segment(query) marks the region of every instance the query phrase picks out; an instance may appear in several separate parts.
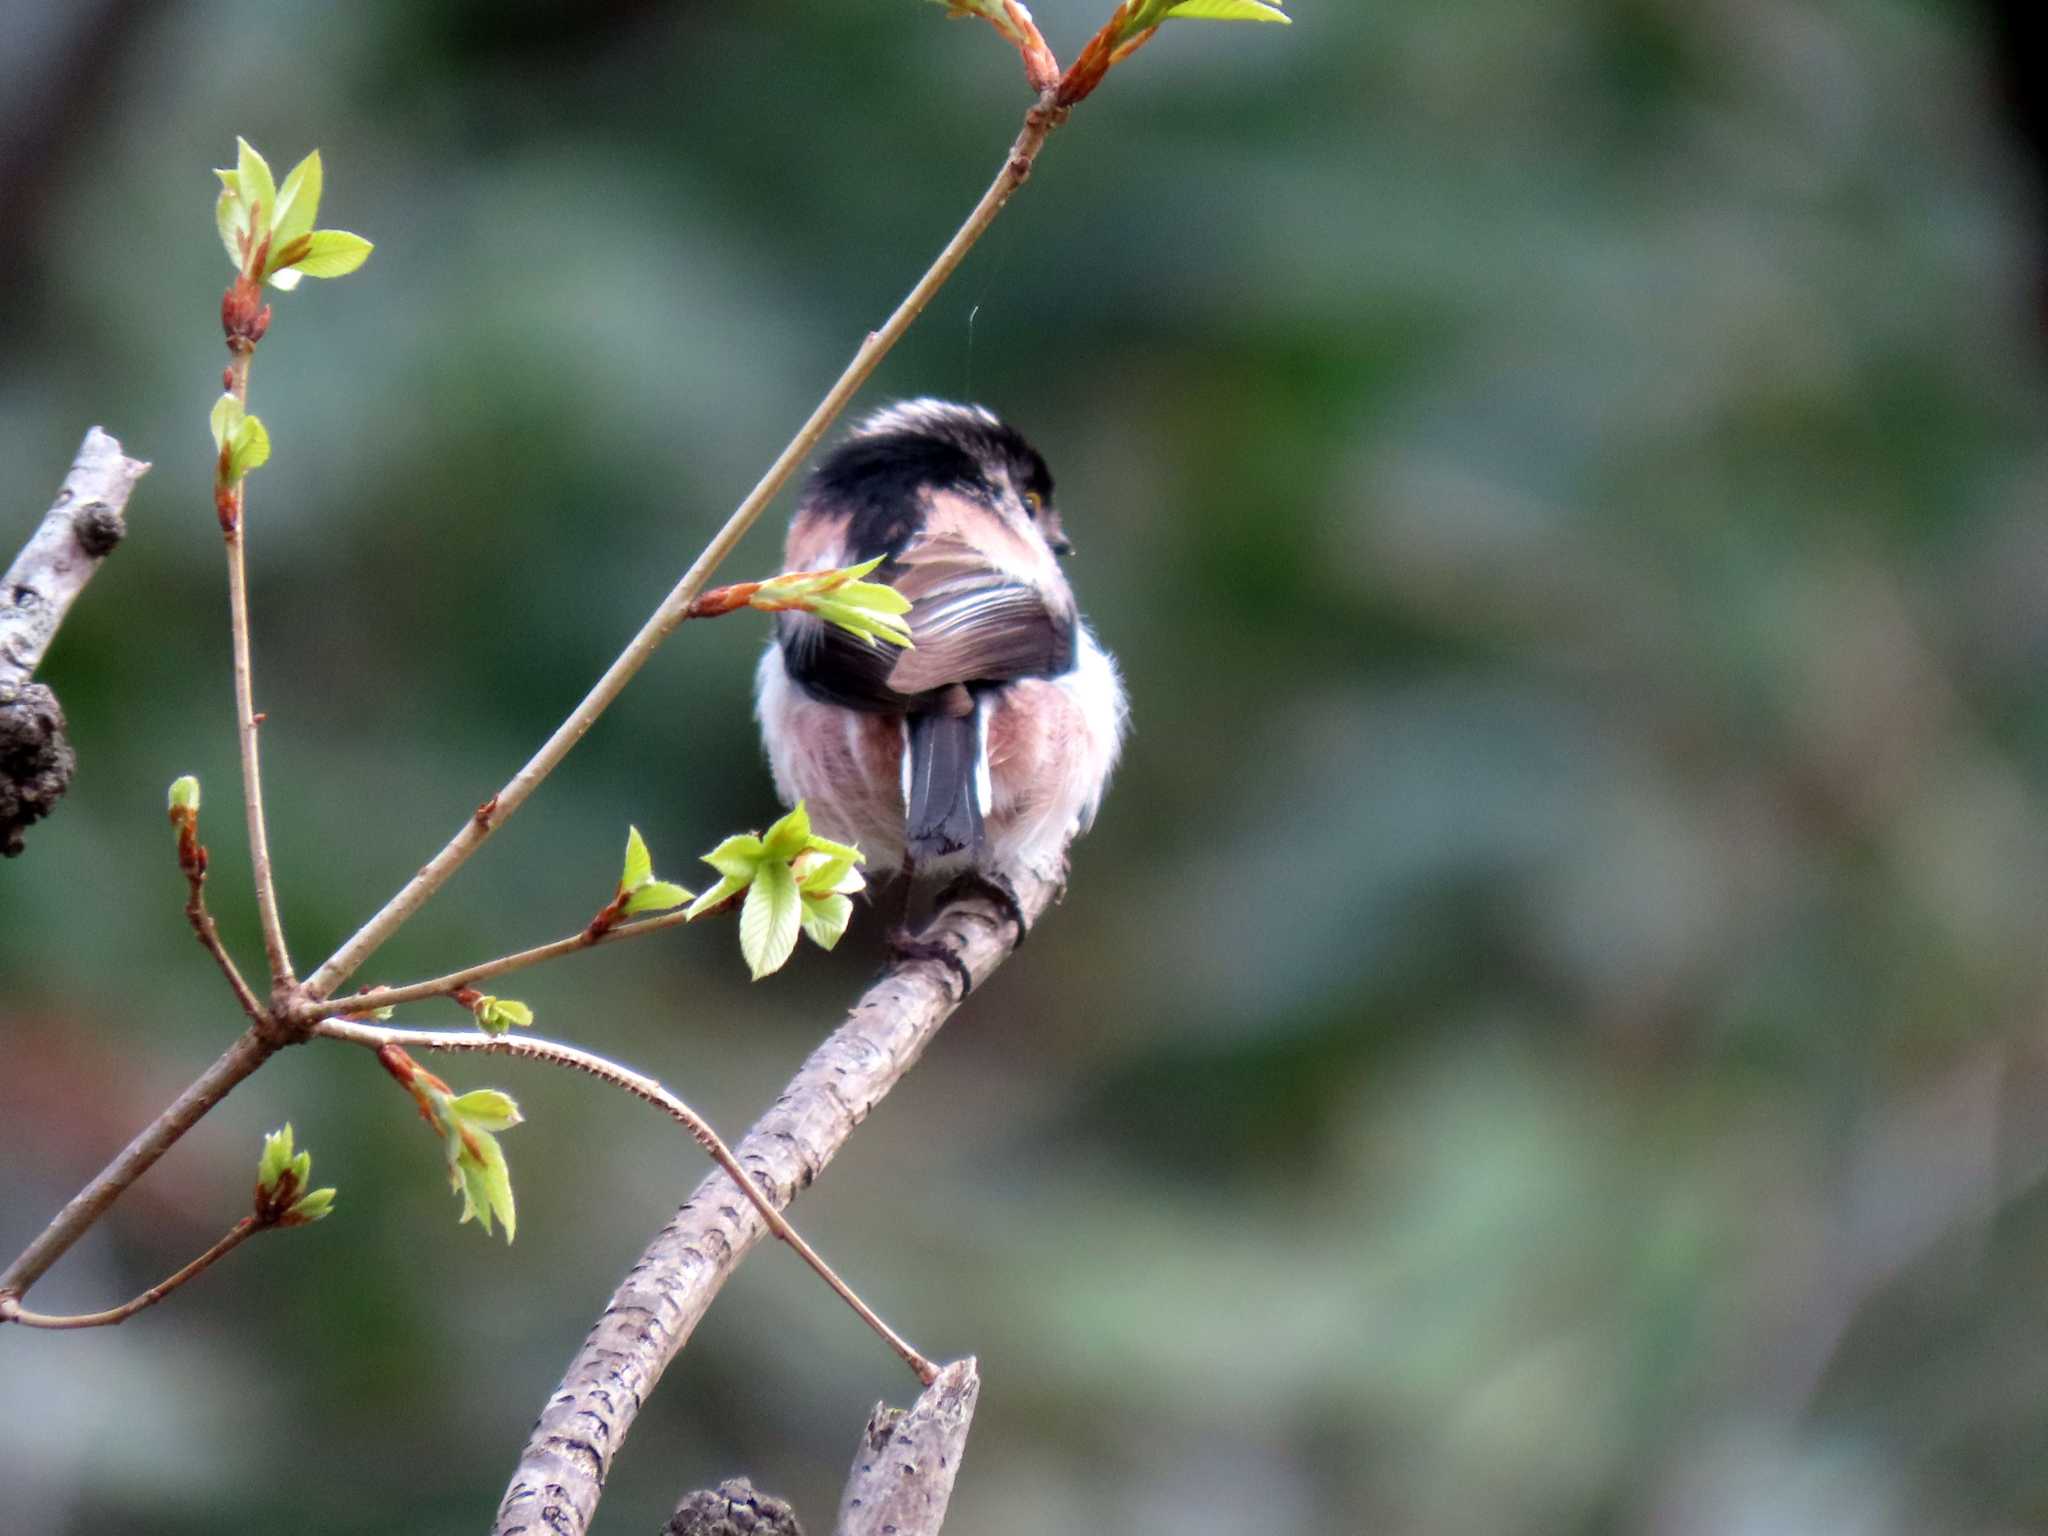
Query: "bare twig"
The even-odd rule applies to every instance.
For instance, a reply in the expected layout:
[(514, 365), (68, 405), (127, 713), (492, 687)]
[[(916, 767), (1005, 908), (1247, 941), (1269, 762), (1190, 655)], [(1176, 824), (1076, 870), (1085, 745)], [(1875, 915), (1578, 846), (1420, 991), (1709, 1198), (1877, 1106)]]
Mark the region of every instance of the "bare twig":
[[(278, 909), (264, 813), (258, 736), (259, 722), (253, 703), (253, 671), (245, 561), (245, 481), (232, 486), (232, 519), (223, 507), (221, 520), (228, 565), (232, 646), (232, 666), (245, 810), (256, 899), (274, 995), (290, 987), (293, 975)], [(225, 376), (229, 392), (246, 406), (248, 372), (254, 341), (239, 345), (230, 337), (231, 362)]]
[(187, 918), (203, 948), (212, 956), (250, 1022), (261, 1030), (268, 1030), (272, 1025), (263, 1007), (245, 981), (221, 939), (203, 897), (209, 859), (206, 848), (198, 841), (196, 799), (192, 806), (180, 808), (174, 804), (171, 819), (178, 835), (178, 862), (188, 884)]
[(12, 1294), (0, 1292), (0, 1323), (9, 1322), (40, 1329), (79, 1329), (114, 1325), (150, 1306), (198, 1275), (263, 1227), (254, 1216), (245, 1216), (201, 1255), (164, 1280), (120, 1306), (91, 1314), (57, 1315), (38, 1313), (23, 1307)]
[(67, 1205), (0, 1276), (0, 1299), (23, 1295), (137, 1178), (238, 1084), (256, 1070), (283, 1043), (276, 1036), (251, 1027)]
[(834, 1536), (936, 1536), (941, 1528), (973, 1418), (980, 1385), (976, 1360), (971, 1357), (947, 1365), (908, 1411), (878, 1402), (865, 1428), (842, 1499)]
[(751, 492), (601, 678), (528, 763), (478, 813), (466, 819), (451, 841), (307, 980), (307, 991), (316, 998), (327, 995), (431, 898), (504, 820), (516, 811), (584, 735), (673, 630), (687, 618), (692, 601), (821, 438), (866, 379), (914, 321), (1030, 173), (1045, 139), (1066, 115), (1047, 94), (1033, 105), (996, 178), (961, 227), (880, 329), (870, 333), (844, 371)]
[(314, 1025), (314, 1033), (374, 1048), (395, 1045), (405, 1049), (504, 1055), (582, 1071), (656, 1106), (686, 1128), (717, 1165), (727, 1172), (759, 1213), (768, 1229), (791, 1248), (927, 1383), (938, 1369), (874, 1312), (788, 1223), (747, 1175), (729, 1147), (704, 1118), (657, 1081), (596, 1054), (546, 1039), (461, 1031), (445, 1032), (389, 1028), (338, 1020), (326, 1020)]
[(72, 468), (40, 525), (20, 550), (0, 586), (0, 701), (34, 674), (69, 609), (108, 554), (126, 533), (123, 511), (139, 478), (152, 466), (125, 456), (118, 441), (96, 426), (87, 430)]
[(378, 1010), (453, 994), (467, 985), (600, 945), (669, 929), (687, 921), (683, 910), (594, 930), (588, 928), (556, 941), (482, 962), (440, 977), (401, 986), (368, 988), (334, 999), (305, 1005), (308, 1019), (372, 1014)]
[[(498, 1511), (495, 1536), (546, 1531), (551, 1536), (579, 1536), (588, 1529), (611, 1465), (639, 1410), (726, 1280), (769, 1228), (741, 1193), (757, 1183), (780, 1208), (816, 1179), (861, 1122), (915, 1062), (957, 1004), (948, 968), (936, 960), (920, 960), (891, 971), (871, 987), (838, 1030), (819, 1047), (735, 1151), (752, 1178), (737, 1182), (726, 1172), (709, 1176), (631, 1268), (543, 1409)], [(923, 936), (950, 946), (978, 984), (1010, 953), (1014, 933), (1007, 913), (985, 897), (966, 896), (940, 911)], [(1028, 876), (1018, 882), (1019, 905), (1027, 920), (1035, 920), (1057, 894), (1054, 881)]]

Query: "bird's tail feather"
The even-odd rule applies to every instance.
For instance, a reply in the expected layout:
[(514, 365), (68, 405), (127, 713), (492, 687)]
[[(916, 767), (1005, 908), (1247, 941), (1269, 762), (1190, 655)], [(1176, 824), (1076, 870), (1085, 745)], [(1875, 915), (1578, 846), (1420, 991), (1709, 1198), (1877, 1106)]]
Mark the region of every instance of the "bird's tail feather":
[(906, 853), (913, 866), (926, 864), (950, 855), (979, 849), (984, 839), (982, 788), (985, 778), (981, 764), (983, 745), (977, 715), (930, 714), (911, 715), (908, 722), (908, 754), (905, 793), (907, 814)]

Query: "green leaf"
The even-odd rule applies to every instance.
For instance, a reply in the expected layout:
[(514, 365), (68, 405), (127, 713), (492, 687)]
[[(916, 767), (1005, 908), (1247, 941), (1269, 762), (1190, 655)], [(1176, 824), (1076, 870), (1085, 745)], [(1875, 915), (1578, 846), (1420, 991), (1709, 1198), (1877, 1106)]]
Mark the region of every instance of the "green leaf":
[(1202, 19), (1225, 21), (1244, 21), (1291, 24), (1291, 19), (1274, 5), (1264, 4), (1257, 0), (1180, 0), (1164, 13), (1167, 18)]
[(743, 954), (756, 981), (780, 968), (792, 953), (800, 928), (802, 902), (787, 864), (764, 860), (747, 894), (740, 919), (740, 940)]
[(199, 779), (192, 775), (184, 775), (173, 781), (168, 791), (168, 808), (172, 811), (187, 811), (195, 813), (200, 809), (201, 791)]
[(855, 581), (842, 588), (836, 595), (841, 601), (882, 614), (899, 614), (908, 612), (912, 606), (911, 600), (894, 587), (886, 584)]
[(752, 866), (749, 866), (749, 874), (743, 877), (723, 875), (718, 884), (701, 894), (693, 901), (685, 915), (686, 921), (691, 921), (723, 903), (739, 892), (747, 889), (752, 884)]
[(296, 1226), (305, 1225), (325, 1218), (331, 1211), (337, 1191), (334, 1187), (323, 1187), (301, 1197), (290, 1206), (280, 1220), (281, 1226)]
[(752, 880), (756, 867), (767, 853), (761, 838), (748, 834), (739, 834), (726, 839), (716, 848), (702, 858), (723, 876), (746, 883)]
[(220, 237), (233, 265), (239, 270), (244, 259), (240, 238), (244, 230), (245, 210), (239, 193), (239, 179), (234, 171), (217, 170), (216, 174), (224, 185), (216, 203), (216, 222)]
[(785, 862), (793, 859), (804, 850), (811, 835), (810, 821), (805, 803), (800, 800), (794, 808), (772, 825), (762, 837), (764, 855), (768, 859)]
[(277, 194), (277, 206), (273, 220), (273, 248), (280, 249), (312, 231), (323, 189), (323, 169), (320, 152), (315, 148), (288, 173)]
[(636, 826), (630, 826), (622, 871), (616, 894), (623, 896), (645, 884), (652, 878), (651, 856)]
[(850, 857), (815, 850), (806, 850), (791, 866), (801, 892), (807, 896), (850, 895), (865, 888), (866, 882), (853, 866), (860, 855), (856, 852)]
[(360, 267), (375, 247), (368, 240), (347, 231), (320, 230), (311, 233), (308, 254), (293, 264), (292, 270), (309, 277), (326, 279), (346, 275)]
[(865, 856), (857, 846), (838, 842), (814, 834), (807, 840), (806, 851), (822, 853), (835, 858), (844, 858), (856, 864), (865, 864)]
[(260, 419), (253, 415), (245, 415), (236, 427), (231, 440), (229, 475), (231, 481), (239, 480), (252, 470), (266, 463), (270, 455), (270, 443), (267, 432)]
[(486, 1132), (475, 1132), (482, 1156), (481, 1165), (470, 1185), (470, 1210), (476, 1214), (486, 1234), (491, 1231), (491, 1217), (494, 1212), (504, 1227), (507, 1244), (513, 1241), (516, 1228), (516, 1212), (507, 1163), (495, 1137)]
[(267, 1190), (275, 1188), (279, 1179), (293, 1162), (293, 1129), (288, 1121), (282, 1128), (269, 1134), (265, 1137), (260, 1155), (257, 1180), (259, 1187)]
[(853, 873), (853, 859), (816, 853), (807, 850), (793, 865), (793, 872), (797, 878), (800, 890), (807, 894), (829, 894), (838, 890), (840, 881)]
[(249, 231), (253, 243), (260, 244), (264, 235), (274, 225), (277, 195), (271, 171), (263, 157), (244, 139), (237, 137), (238, 152), (237, 175), (242, 202), (250, 211)]
[(239, 425), (245, 414), (243, 406), (233, 393), (229, 392), (221, 395), (210, 413), (209, 421), (216, 452), (226, 447), (230, 435)]
[(633, 916), (645, 913), (668, 911), (691, 900), (693, 893), (673, 882), (661, 881), (649, 881), (636, 889), (627, 900), (622, 910), (622, 915)]
[(830, 951), (844, 934), (852, 916), (852, 903), (846, 895), (829, 894), (819, 897), (803, 899), (801, 903), (802, 928), (805, 935), (823, 949)]
[(498, 1090), (480, 1089), (467, 1092), (451, 1100), (450, 1109), (464, 1121), (475, 1128), (486, 1131), (505, 1130), (522, 1123), (523, 1117), (516, 1104), (509, 1096)]
[(513, 1027), (530, 1027), (535, 1019), (532, 1010), (521, 1001), (484, 995), (472, 1006), (473, 1014), (480, 1026), (489, 1034), (498, 1035)]
[[(850, 602), (840, 595), (812, 599), (807, 605), (809, 611), (822, 620), (870, 642), (880, 641), (906, 649), (914, 649), (910, 627), (893, 612), (877, 612)], [(901, 598), (891, 588), (879, 587), (874, 589)]]

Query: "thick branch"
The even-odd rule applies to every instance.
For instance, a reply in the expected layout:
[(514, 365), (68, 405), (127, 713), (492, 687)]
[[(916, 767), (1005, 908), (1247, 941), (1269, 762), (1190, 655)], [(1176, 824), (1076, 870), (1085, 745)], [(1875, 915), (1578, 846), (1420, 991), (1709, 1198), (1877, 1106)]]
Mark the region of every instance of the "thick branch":
[(126, 533), (122, 513), (137, 480), (150, 466), (124, 456), (116, 440), (97, 427), (91, 428), (53, 505), (18, 554), (0, 586), (0, 856), (21, 853), (25, 829), (49, 814), (68, 788), (76, 763), (61, 705), (53, 691), (30, 680), (66, 614), (104, 558)]
[(233, 1088), (262, 1064), (279, 1047), (251, 1028), (114, 1159), (86, 1188), (76, 1195), (0, 1277), (0, 1296), (18, 1297), (25, 1293), (133, 1182)]
[(1032, 107), (996, 178), (960, 228), (880, 329), (870, 333), (841, 375), (753, 489), (615, 661), (530, 761), (457, 832), (455, 837), (307, 980), (308, 995), (324, 998), (420, 908), (548, 776), (689, 613), (693, 601), (873, 371), (929, 303), (1031, 171), (1045, 139), (1066, 115), (1047, 95)]
[[(544, 1531), (550, 1536), (579, 1536), (587, 1530), (611, 1465), (640, 1408), (738, 1263), (769, 1229), (725, 1173), (705, 1179), (669, 1224), (651, 1242), (612, 1298), (540, 1415), (498, 1512), (494, 1536)], [(808, 1059), (777, 1101), (735, 1149), (738, 1160), (779, 1209), (817, 1178), (859, 1124), (915, 1062), (956, 1006), (950, 970), (938, 961), (919, 961), (889, 972), (870, 988), (842, 1025)], [(985, 897), (963, 897), (940, 912), (923, 936), (951, 945), (978, 984), (1010, 953), (1014, 932), (1005, 913)], [(1057, 893), (1055, 882), (1030, 876), (1018, 882), (1020, 907), (1034, 922)]]
[(118, 441), (96, 426), (88, 429), (70, 472), (39, 527), (21, 549), (0, 587), (0, 701), (4, 701), (34, 674), (68, 610), (126, 530), (123, 513), (137, 480), (152, 466), (125, 456)]
[(842, 1500), (834, 1536), (937, 1536), (945, 1516), (977, 1402), (980, 1383), (976, 1361), (971, 1357), (945, 1366), (908, 1411), (878, 1403), (865, 1428)]

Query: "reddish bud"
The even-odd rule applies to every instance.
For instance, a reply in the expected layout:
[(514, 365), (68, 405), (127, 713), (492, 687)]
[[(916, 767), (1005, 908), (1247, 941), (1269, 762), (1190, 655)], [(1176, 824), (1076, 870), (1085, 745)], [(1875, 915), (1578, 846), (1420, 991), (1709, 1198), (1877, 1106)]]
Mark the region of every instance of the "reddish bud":
[(266, 333), (271, 317), (271, 309), (262, 303), (260, 285), (246, 277), (239, 277), (224, 293), (221, 315), (224, 333), (231, 347), (253, 347)]

